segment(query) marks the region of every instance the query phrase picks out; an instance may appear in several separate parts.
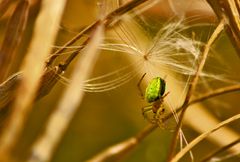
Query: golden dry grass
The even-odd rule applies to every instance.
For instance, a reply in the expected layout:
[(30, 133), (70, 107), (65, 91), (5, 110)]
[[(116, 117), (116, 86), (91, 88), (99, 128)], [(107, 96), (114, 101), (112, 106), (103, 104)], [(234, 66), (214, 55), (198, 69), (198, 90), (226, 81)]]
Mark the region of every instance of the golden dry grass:
[[(211, 7), (205, 8), (203, 4), (195, 3), (203, 7), (196, 16), (194, 2), (191, 3), (192, 8), (176, 5), (173, 0), (168, 4), (166, 0), (159, 3), (153, 0), (112, 1), (104, 0), (99, 3), (95, 1), (60, 0), (44, 1), (33, 0), (11, 1), (0, 1), (0, 21), (3, 26), (0, 30), (2, 39), (0, 51), (0, 118), (1, 123), (0, 146), (0, 161), (58, 162), (97, 161), (179, 161), (183, 157), (182, 161), (192, 161), (188, 153), (191, 149), (195, 161), (202, 159), (213, 149), (225, 148), (225, 156), (220, 156), (220, 160), (228, 156), (234, 156), (228, 161), (237, 161), (240, 145), (236, 141), (234, 147), (230, 148), (226, 146), (239, 139), (239, 130), (237, 129), (239, 88), (239, 36), (239, 2), (229, 0), (221, 4), (215, 0), (207, 0)], [(139, 96), (136, 85), (140, 76), (147, 71), (147, 76), (144, 82), (155, 76), (165, 77), (167, 82), (167, 89), (170, 93), (165, 101), (165, 106), (167, 110), (165, 118), (166, 126), (171, 126), (171, 119), (175, 118), (179, 122), (175, 130), (175, 136), (169, 131), (162, 131), (158, 126), (145, 122), (141, 114), (141, 109), (144, 105)], [(186, 139), (190, 142), (182, 145), (179, 141), (181, 129), (186, 135)], [(173, 115), (174, 108), (180, 114), (179, 118)], [(211, 23), (214, 18), (215, 24), (205, 26), (206, 21)], [(159, 5), (166, 6), (160, 10), (155, 10)], [(87, 93), (84, 98), (85, 91), (96, 93)], [(203, 144), (195, 145), (203, 140)], [(209, 19), (201, 17), (208, 15)], [(180, 20), (174, 20), (177, 16)], [(220, 128), (228, 124), (228, 127)], [(186, 127), (190, 130), (185, 132)], [(160, 19), (163, 25), (159, 23)]]

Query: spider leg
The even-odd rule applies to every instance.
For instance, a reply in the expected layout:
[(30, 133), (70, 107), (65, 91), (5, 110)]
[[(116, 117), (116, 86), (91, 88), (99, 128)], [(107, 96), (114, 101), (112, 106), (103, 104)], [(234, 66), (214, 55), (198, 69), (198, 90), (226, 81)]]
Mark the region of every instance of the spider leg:
[(145, 72), (142, 77), (140, 79), (137, 85), (139, 91), (142, 98), (144, 98), (143, 91), (142, 92), (141, 85), (142, 81), (144, 78), (146, 74)]
[(146, 113), (150, 111), (152, 111), (152, 105), (149, 105), (142, 108), (142, 115), (145, 117), (143, 118), (147, 118), (147, 117)]
[(163, 105), (164, 104), (161, 104), (154, 117), (154, 120), (155, 118), (157, 125), (158, 123), (158, 126), (164, 129), (165, 128), (164, 121), (163, 122), (164, 118), (164, 115), (165, 109)]
[(164, 94), (161, 98), (162, 100), (171, 92), (168, 92)]

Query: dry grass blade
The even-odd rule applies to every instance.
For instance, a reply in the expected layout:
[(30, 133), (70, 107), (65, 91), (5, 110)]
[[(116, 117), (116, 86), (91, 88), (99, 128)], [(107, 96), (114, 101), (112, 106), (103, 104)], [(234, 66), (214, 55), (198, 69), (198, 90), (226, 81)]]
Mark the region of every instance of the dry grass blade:
[[(124, 14), (147, 1), (151, 1), (149, 0), (133, 0), (129, 2), (118, 8), (110, 13), (105, 17), (104, 16), (103, 20), (99, 20), (90, 25), (79, 33), (73, 38), (64, 45), (61, 49), (57, 50), (47, 62), (47, 66), (51, 65), (61, 52), (63, 52), (66, 48), (74, 43), (78, 40), (84, 35), (89, 33), (93, 30), (94, 30), (97, 25), (102, 21), (104, 24), (106, 28), (114, 22), (114, 23), (118, 22), (115, 20), (119, 20), (119, 16), (120, 17)], [(72, 59), (76, 56), (74, 55), (69, 57), (73, 57)], [(79, 48), (80, 50), (82, 49), (80, 48)]]
[(0, 19), (2, 17), (7, 10), (10, 5), (12, 2), (12, 0), (2, 0), (0, 3)]
[(235, 0), (235, 3), (238, 11), (240, 14), (240, 1), (239, 0)]
[(109, 161), (110, 158), (111, 160), (112, 161), (121, 160), (124, 156), (124, 155), (128, 153), (134, 148), (148, 135), (156, 128), (159, 126), (155, 125), (149, 124), (141, 131), (135, 136), (123, 141), (108, 148), (96, 155), (92, 158), (86, 161), (89, 162), (100, 162)]
[(240, 119), (240, 114), (238, 114), (222, 122), (217, 125), (212, 129), (202, 134), (189, 143), (189, 145), (188, 145), (175, 156), (171, 161), (171, 162), (175, 162), (179, 161), (182, 157), (196, 145), (208, 136), (210, 135), (224, 126), (239, 119)]
[(131, 138), (119, 143), (114, 145), (108, 148), (95, 156), (91, 159), (90, 159), (85, 162), (99, 162), (112, 161), (116, 161), (121, 159), (125, 156), (123, 155), (127, 153), (131, 150), (138, 144), (138, 142), (135, 138)]
[(228, 24), (227, 25), (226, 30), (229, 37), (236, 50), (238, 55), (240, 56), (240, 43), (239, 30), (240, 32), (239, 25), (239, 2), (235, 2), (239, 0), (236, 0), (234, 3), (234, 0), (227, 0), (222, 2), (217, 0), (207, 0), (207, 1), (212, 8), (219, 19), (225, 19)]
[[(39, 87), (37, 94), (37, 99), (38, 99), (47, 94), (48, 94), (59, 78), (59, 74), (61, 74), (63, 70), (65, 70), (67, 67), (83, 47), (88, 43), (88, 39), (87, 39), (82, 47), (78, 48), (78, 50), (72, 54), (71, 55), (64, 63), (65, 64), (61, 64), (56, 68), (58, 69), (50, 69), (48, 65), (41, 79), (42, 80)], [(14, 97), (16, 87), (22, 79), (22, 73), (17, 73), (12, 76), (9, 77), (5, 82), (0, 85), (0, 108), (4, 108), (5, 107), (11, 102)], [(126, 12), (144, 2), (145, 1), (133, 1), (130, 3), (128, 3), (117, 9), (113, 11), (113, 12), (106, 16), (105, 20), (106, 24), (107, 24), (111, 23), (114, 19), (113, 15), (118, 16), (120, 16)], [(56, 52), (50, 60), (53, 59), (52, 61), (59, 55), (55, 54), (61, 52), (65, 49), (64, 48), (73, 43), (83, 35), (90, 32), (91, 31), (98, 25), (99, 21), (98, 21), (91, 25), (78, 34), (78, 35), (67, 43), (64, 47), (57, 51)], [(51, 61), (47, 63), (50, 64)], [(111, 19), (108, 18), (111, 17)]]
[(219, 3), (224, 10), (228, 19), (228, 24), (227, 28), (229, 32), (231, 37), (230, 37), (235, 45), (237, 50), (238, 50), (238, 55), (240, 52), (240, 21), (239, 0), (238, 2), (234, 2), (234, 0), (227, 0), (220, 3)]
[(45, 69), (45, 71), (42, 77), (41, 78), (41, 79), (38, 90), (36, 94), (36, 100), (41, 98), (48, 94), (54, 86), (58, 81), (60, 78), (60, 76), (62, 73), (63, 72), (62, 69), (57, 66), (53, 68), (51, 68), (49, 67)]
[(227, 13), (227, 14), (229, 17), (230, 21), (229, 23), (232, 29), (238, 38), (239, 41), (240, 39), (240, 14), (237, 7), (238, 4), (233, 1), (235, 0), (225, 0), (227, 1), (223, 1), (222, 5)]
[(21, 75), (20, 73), (16, 73), (14, 74), (7, 79), (7, 80), (0, 84), (0, 110), (1, 110), (11, 103), (12, 102), (14, 98), (14, 95), (16, 91), (16, 89), (19, 84), (21, 80)]
[(201, 96), (190, 101), (188, 105), (191, 105), (195, 103), (200, 102), (213, 97), (218, 96), (222, 94), (224, 94), (236, 91), (240, 91), (240, 85), (231, 85), (233, 86), (229, 86), (217, 89), (212, 92), (207, 92), (209, 93), (204, 94)]
[(223, 30), (224, 29), (225, 21), (223, 20), (221, 20), (217, 27), (212, 34), (204, 48), (203, 52), (202, 57), (199, 64), (196, 72), (189, 87), (185, 100), (182, 107), (183, 107), (179, 118), (179, 121), (175, 130), (169, 153), (168, 160), (171, 160), (174, 154), (176, 147), (182, 123), (184, 115), (188, 107), (189, 102), (192, 95), (195, 90), (197, 83), (199, 79), (199, 76), (202, 71), (206, 61), (209, 51), (211, 46), (218, 37)]
[(78, 59), (71, 77), (72, 82), (66, 90), (62, 98), (59, 103), (58, 107), (47, 123), (47, 127), (45, 132), (41, 138), (37, 141), (33, 147), (33, 151), (31, 156), (28, 162), (45, 162), (49, 161), (52, 156), (55, 149), (60, 140), (68, 126), (77, 109), (83, 98), (84, 92), (83, 90), (84, 82), (89, 76), (93, 68), (98, 57), (98, 46), (100, 45), (103, 38), (103, 26), (101, 23), (96, 29), (95, 33), (93, 34), (89, 43), (86, 47), (84, 53), (81, 58)]
[(200, 161), (200, 162), (204, 162), (209, 161), (218, 154), (219, 154), (227, 150), (233, 146), (239, 143), (240, 141), (240, 139), (238, 139), (225, 146), (217, 150), (210, 154)]
[[(6, 108), (13, 101), (17, 87), (22, 80), (23, 75), (22, 72), (19, 72), (12, 75), (2, 83), (0, 85), (0, 110)], [(40, 84), (36, 95), (36, 99), (39, 99), (48, 94), (60, 78), (60, 76), (62, 73), (63, 72), (62, 69), (57, 66), (53, 68), (51, 68), (49, 67), (45, 69), (44, 73), (41, 78)]]
[[(150, 124), (148, 125), (136, 135), (119, 143), (109, 147), (93, 157), (90, 159), (86, 161), (91, 162), (97, 162), (106, 161), (110, 159), (119, 159), (123, 158), (124, 155), (128, 153), (133, 149), (146, 137), (157, 128), (159, 126)], [(221, 95), (231, 92), (235, 92), (240, 90), (240, 86), (238, 85), (233, 85), (235, 86), (230, 86), (222, 88), (220, 88), (210, 93), (205, 94), (200, 97), (195, 99), (190, 102), (189, 101), (189, 105), (197, 103), (205, 100), (208, 99)], [(171, 113), (165, 117), (164, 120), (165, 121), (171, 118), (173, 114)], [(177, 112), (181, 110), (183, 108), (179, 108), (178, 107)]]
[(13, 147), (14, 147), (20, 133), (23, 128), (26, 118), (31, 107), (31, 104), (34, 100), (40, 78), (43, 72), (45, 60), (51, 49), (51, 46), (54, 42), (59, 26), (59, 25), (66, 1), (52, 0), (53, 1), (44, 0), (42, 3), (42, 7), (36, 22), (36, 25), (34, 31), (34, 35), (33, 39), (31, 43), (30, 49), (22, 65), (23, 76), (22, 81), (17, 92), (16, 99), (13, 104), (13, 112), (10, 119), (9, 127), (5, 129), (4, 133), (2, 134), (0, 150), (1, 158), (6, 155), (8, 155)]
[[(18, 72), (9, 77), (8, 79), (1, 84), (0, 85), (0, 133), (6, 126), (8, 117), (11, 112), (11, 104), (14, 99), (16, 92), (17, 89), (22, 80), (22, 72)], [(46, 68), (44, 73), (40, 80), (40, 82), (39, 87), (37, 91), (35, 100), (37, 100), (43, 97), (48, 94), (60, 78), (60, 76), (63, 72), (62, 69), (57, 66), (53, 68)]]
[(29, 2), (25, 0), (24, 1), (20, 1), (15, 9), (13, 14), (7, 26), (6, 32), (5, 33), (5, 37), (1, 46), (0, 51), (0, 82), (1, 82), (6, 79), (7, 76), (12, 65), (13, 61), (16, 51), (18, 48), (23, 36), (28, 18), (29, 8)]

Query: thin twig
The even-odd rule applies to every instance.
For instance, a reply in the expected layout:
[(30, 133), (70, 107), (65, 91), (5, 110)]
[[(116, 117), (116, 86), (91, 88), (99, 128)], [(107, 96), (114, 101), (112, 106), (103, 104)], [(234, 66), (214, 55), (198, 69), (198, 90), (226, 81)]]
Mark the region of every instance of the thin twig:
[(84, 81), (88, 78), (92, 71), (98, 57), (98, 46), (102, 43), (103, 35), (103, 25), (99, 24), (94, 33), (91, 40), (87, 46), (86, 45), (84, 56), (78, 59), (71, 77), (72, 83), (68, 87), (59, 103), (58, 107), (55, 111), (50, 117), (47, 123), (47, 127), (44, 133), (37, 141), (34, 145), (32, 150), (32, 154), (28, 161), (31, 162), (48, 162), (51, 158), (56, 147), (65, 131), (66, 131), (69, 124), (83, 98), (84, 94), (83, 88), (84, 84)]
[[(25, 58), (21, 68), (23, 72), (23, 78), (21, 82), (17, 91), (17, 96), (13, 103), (12, 108), (13, 112), (10, 117), (8, 128), (4, 130), (3, 135), (1, 133), (0, 158), (7, 156), (11, 154), (12, 149), (15, 145), (23, 128), (30, 110), (31, 110), (31, 105), (35, 98), (35, 94), (38, 89), (38, 84), (40, 80), (42, 74), (44, 70), (44, 66), (45, 60), (51, 49), (51, 46), (54, 42), (57, 34), (62, 13), (63, 13), (66, 0), (53, 0), (49, 1), (45, 0), (41, 2), (43, 3), (42, 7), (35, 25), (34, 36), (28, 53)], [(38, 47), (41, 43), (41, 48)]]
[(226, 0), (222, 1), (216, 0), (207, 0), (208, 3), (212, 8), (217, 16), (219, 20), (224, 19), (227, 24), (226, 27), (227, 34), (236, 50), (238, 55), (240, 56), (240, 39), (239, 35), (240, 31), (239, 24), (240, 19), (239, 8), (239, 0)]
[[(3, 109), (7, 108), (12, 102), (15, 96), (15, 93), (19, 84), (22, 82), (23, 77), (23, 73), (22, 72), (19, 72), (15, 73), (9, 77), (4, 82), (0, 84), (0, 110)], [(43, 97), (48, 94), (60, 78), (60, 76), (63, 72), (62, 68), (58, 66), (54, 66), (56, 67), (50, 67), (46, 68), (43, 75), (41, 76), (40, 81), (39, 87), (36, 94), (36, 100), (37, 100)]]
[(226, 14), (228, 15), (229, 21), (229, 25), (234, 32), (238, 38), (239, 41), (240, 39), (240, 16), (237, 6), (238, 4), (233, 1), (235, 0), (224, 0), (226, 1), (222, 1), (220, 4), (225, 10)]
[(238, 84), (236, 85), (235, 85), (224, 87), (217, 89), (212, 92), (207, 92), (209, 93), (204, 94), (201, 96), (190, 101), (188, 105), (188, 106), (202, 101), (213, 97), (218, 96), (222, 94), (224, 94), (232, 92), (239, 90), (240, 90), (240, 85)]
[[(65, 50), (66, 48), (67, 47), (73, 44), (83, 36), (89, 33), (97, 27), (100, 22), (103, 22), (105, 29), (112, 26), (112, 23), (116, 23), (119, 18), (126, 13), (131, 10), (149, 0), (133, 0), (129, 2), (118, 8), (110, 13), (104, 18), (102, 20), (98, 20), (86, 28), (69, 41), (60, 49), (55, 52), (46, 63), (46, 66), (48, 66), (52, 64), (54, 60), (58, 57), (58, 53), (59, 54)], [(73, 60), (73, 59), (79, 52), (82, 48), (79, 48), (78, 51), (74, 52), (73, 54), (68, 57), (71, 58), (67, 60)], [(86, 41), (90, 41), (87, 39), (84, 43), (82, 43), (86, 45), (87, 43)], [(66, 63), (67, 66), (70, 63)], [(70, 61), (66, 61), (68, 62)]]
[(209, 39), (207, 43), (204, 48), (203, 54), (201, 58), (200, 63), (198, 66), (197, 70), (190, 85), (184, 102), (182, 108), (183, 106), (183, 108), (180, 115), (178, 124), (177, 125), (176, 130), (175, 130), (171, 145), (168, 157), (168, 161), (170, 161), (174, 155), (177, 144), (178, 139), (180, 130), (182, 125), (183, 118), (188, 106), (190, 99), (192, 95), (195, 90), (199, 77), (200, 73), (201, 73), (206, 61), (209, 51), (211, 46), (214, 42), (219, 36), (219, 34), (223, 31), (225, 22), (223, 21), (225, 20), (221, 20), (219, 24)]
[[(15, 77), (12, 79), (7, 81), (0, 85), (1, 90), (0, 91), (0, 108), (6, 107), (12, 100), (14, 98), (15, 90), (12, 88), (15, 88), (19, 83), (22, 79), (22, 74), (18, 73), (17, 73)], [(47, 62), (46, 66), (46, 70), (42, 77), (42, 79), (47, 78), (49, 79), (49, 77), (45, 77), (46, 73), (48, 73), (48, 71), (52, 69), (50, 66), (53, 62), (59, 55), (59, 53), (63, 52), (66, 48), (74, 43), (84, 35), (87, 34), (93, 30), (99, 24), (99, 20), (98, 20), (83, 30), (68, 42), (60, 49), (53, 54)], [(127, 12), (143, 3), (149, 0), (145, 0), (137, 1), (139, 0), (135, 0), (126, 4), (119, 8), (118, 8), (106, 16), (103, 21), (105, 22), (106, 27), (110, 27), (109, 23), (110, 25), (114, 20), (114, 22), (118, 22), (114, 19), (119, 19), (119, 17)], [(88, 37), (80, 47), (76, 49), (76, 51), (71, 54), (64, 62), (59, 64), (57, 72), (55, 74), (56, 77), (64, 71), (65, 71), (68, 66), (72, 61), (78, 54), (80, 50), (81, 50), (88, 44), (89, 40), (89, 38)], [(38, 96), (44, 96), (46, 93), (44, 95), (38, 93), (41, 93), (44, 88), (44, 91), (49, 92), (52, 88), (55, 83), (56, 83), (55, 81), (53, 85), (52, 82), (50, 87), (46, 84), (41, 84), (39, 89), (41, 90), (37, 93), (37, 98), (41, 98)], [(11, 81), (11, 84), (10, 83), (8, 84), (8, 81)], [(9, 86), (7, 85), (13, 85), (14, 86)], [(7, 47), (6, 45), (3, 47)], [(4, 94), (8, 94), (7, 96)], [(52, 78), (54, 78), (53, 75)], [(9, 61), (4, 61), (7, 62)], [(48, 81), (50, 80), (45, 80)]]
[(11, 0), (2, 0), (0, 3), (0, 18), (4, 15), (7, 10), (8, 8), (9, 10), (9, 7), (13, 1)]
[(145, 128), (136, 135), (128, 139), (121, 142), (110, 147), (109, 147), (93, 157), (90, 159), (86, 161), (89, 162), (101, 162), (108, 161), (109, 159), (113, 160), (114, 158), (114, 161), (122, 159), (124, 156), (124, 155), (128, 153), (134, 148), (148, 135), (159, 126), (151, 124), (148, 124)]
[(239, 0), (235, 0), (235, 3), (237, 7), (238, 12), (240, 13), (240, 1)]
[[(99, 20), (82, 31), (76, 36), (62, 47), (60, 50), (56, 51), (54, 55), (50, 59), (51, 61), (47, 63), (46, 69), (44, 73), (41, 78), (41, 80), (46, 80), (45, 81), (45, 83), (41, 81), (39, 88), (37, 92), (37, 99), (41, 98), (49, 92), (57, 81), (58, 75), (65, 71), (68, 66), (72, 61), (78, 54), (80, 50), (81, 50), (88, 44), (89, 40), (89, 38), (73, 53), (62, 63), (61, 62), (58, 66), (52, 67), (50, 65), (51, 63), (58, 55), (60, 53), (68, 46), (72, 44), (84, 35), (90, 32), (91, 31), (99, 24)], [(12, 79), (8, 79), (0, 85), (0, 109), (7, 107), (8, 104), (12, 102), (14, 98), (17, 85), (22, 81), (22, 72), (20, 72), (13, 75), (12, 74), (13, 78), (8, 77)], [(117, 9), (111, 13), (107, 16), (106, 15), (105, 22), (106, 24), (110, 24), (114, 19), (114, 14), (116, 19), (118, 15), (121, 16), (121, 15), (135, 7), (144, 2), (145, 1), (133, 1), (132, 3), (128, 3), (125, 5)], [(53, 75), (49, 75), (52, 73), (53, 71)], [(49, 82), (52, 85), (48, 85)]]
[(4, 81), (9, 74), (11, 66), (12, 66), (13, 59), (15, 58), (16, 51), (17, 51), (23, 37), (23, 36), (28, 18), (29, 8), (29, 2), (26, 0), (21, 0), (18, 4), (13, 13), (13, 14), (10, 19), (6, 29), (5, 36), (0, 48), (0, 82)]
[(217, 150), (212, 153), (211, 153), (207, 156), (201, 160), (200, 161), (200, 162), (204, 162), (209, 161), (214, 157), (216, 157), (216, 155), (221, 153), (227, 150), (233, 146), (239, 143), (240, 141), (240, 139), (238, 139), (221, 148)]
[(192, 141), (184, 148), (175, 156), (173, 158), (171, 161), (171, 162), (175, 162), (179, 161), (182, 157), (196, 145), (204, 139), (210, 135), (224, 126), (239, 119), (240, 119), (240, 114), (238, 114), (222, 122), (217, 125), (212, 129), (200, 135)]
[[(113, 157), (115, 157), (115, 159), (120, 159), (125, 154), (129, 152), (133, 149), (144, 139), (159, 126), (151, 124), (150, 124), (148, 125), (136, 135), (130, 138), (119, 143), (109, 147), (93, 157), (90, 159), (86, 161), (91, 162), (96, 162), (107, 161), (107, 159), (109, 159)], [(207, 93), (189, 102), (188, 106), (205, 100), (221, 95), (232, 92), (239, 91), (240, 91), (240, 85), (233, 85), (235, 86), (230, 86), (222, 88), (217, 89), (210, 93)], [(173, 115), (174, 114), (170, 113), (163, 119), (163, 122), (171, 118)], [(182, 107), (181, 107), (177, 109), (177, 112), (180, 112), (182, 109)]]
[[(229, 93), (234, 92), (240, 91), (240, 86), (239, 84), (237, 85), (233, 85), (220, 88), (217, 89), (211, 92), (206, 93), (192, 100), (190, 100), (190, 102), (185, 106), (187, 107), (194, 104), (204, 101), (208, 99), (212, 99), (211, 98), (219, 96), (225, 94)], [(177, 107), (176, 112), (181, 112), (184, 107), (182, 106), (178, 108)], [(171, 112), (168, 116), (167, 114), (164, 120), (166, 120), (172, 117), (172, 113)]]
[(233, 44), (237, 50), (237, 53), (240, 57), (240, 16), (239, 9), (237, 7), (239, 5), (239, 1), (238, 4), (232, 0), (225, 0), (220, 3), (221, 8), (223, 8), (225, 12), (226, 17), (227, 15), (228, 21), (227, 30), (230, 36), (230, 40), (232, 40)]
[(7, 78), (7, 80), (0, 84), (0, 110), (1, 110), (6, 107), (6, 106), (10, 104), (9, 103), (13, 101), (14, 97), (14, 95), (19, 84), (21, 80), (22, 75), (20, 73), (16, 73)]

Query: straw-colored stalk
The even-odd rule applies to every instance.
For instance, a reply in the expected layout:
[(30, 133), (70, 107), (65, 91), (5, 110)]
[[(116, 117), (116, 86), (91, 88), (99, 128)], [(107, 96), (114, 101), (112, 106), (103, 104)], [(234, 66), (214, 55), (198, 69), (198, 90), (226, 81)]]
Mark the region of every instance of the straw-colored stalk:
[(61, 138), (69, 125), (71, 120), (76, 112), (78, 107), (82, 100), (84, 95), (84, 81), (88, 78), (92, 71), (96, 61), (98, 57), (98, 46), (100, 45), (103, 38), (103, 26), (104, 25), (100, 24), (96, 29), (95, 33), (93, 34), (89, 43), (84, 49), (82, 57), (78, 59), (71, 77), (72, 82), (67, 88), (59, 103), (58, 107), (53, 113), (50, 117), (46, 127), (47, 127), (45, 133), (37, 141), (34, 145), (32, 150), (32, 154), (28, 162), (46, 162), (50, 160), (57, 145), (60, 142)]
[(170, 161), (172, 162), (176, 162), (180, 160), (184, 155), (196, 145), (210, 135), (214, 134), (213, 133), (221, 128), (226, 125), (239, 119), (240, 119), (240, 114), (238, 114), (218, 124), (213, 128), (209, 130), (208, 131), (203, 133), (192, 141), (182, 150)]
[(38, 17), (36, 21), (33, 38), (31, 43), (30, 48), (23, 62), (21, 67), (21, 71), (23, 71), (23, 76), (22, 81), (17, 91), (16, 99), (13, 104), (13, 110), (8, 127), (5, 130), (2, 136), (1, 141), (0, 151), (2, 155), (8, 154), (13, 147), (14, 147), (19, 135), (23, 129), (25, 121), (29, 112), (31, 109), (31, 104), (35, 98), (35, 94), (37, 90), (40, 79), (44, 69), (45, 61), (47, 57), (51, 50), (51, 46), (54, 42), (58, 31), (59, 25), (66, 1), (67, 0), (43, 0), (41, 10)]
[[(149, 124), (143, 129), (134, 136), (127, 139), (119, 143), (113, 145), (107, 148), (91, 158), (92, 159), (86, 160), (89, 162), (107, 161), (109, 159), (113, 159), (113, 158), (117, 159), (121, 159), (125, 154), (129, 152), (133, 149), (153, 131), (159, 126), (155, 125)], [(207, 93), (191, 101), (189, 104), (190, 105), (198, 103), (207, 99), (221, 95), (226, 94), (230, 92), (240, 91), (240, 85), (233, 85), (235, 86), (223, 87), (225, 88), (220, 88), (210, 93)], [(228, 134), (232, 132), (226, 128), (222, 128), (220, 132), (215, 132), (214, 135), (210, 136), (214, 141), (215, 139), (216, 133), (228, 132), (227, 137), (228, 137), (227, 141), (232, 141), (231, 137), (236, 139), (237, 135), (237, 133), (234, 137), (234, 134)], [(168, 120), (174, 114), (170, 114), (168, 115), (167, 115), (165, 120)], [(209, 125), (216, 125), (218, 124), (214, 124), (218, 121), (215, 121)], [(234, 153), (237, 153), (238, 147), (239, 146), (237, 146)], [(197, 119), (195, 123), (199, 120), (203, 119), (201, 117)], [(223, 137), (221, 136), (219, 135), (219, 137)], [(216, 140), (217, 144), (218, 140)], [(201, 129), (199, 132), (202, 131)]]

